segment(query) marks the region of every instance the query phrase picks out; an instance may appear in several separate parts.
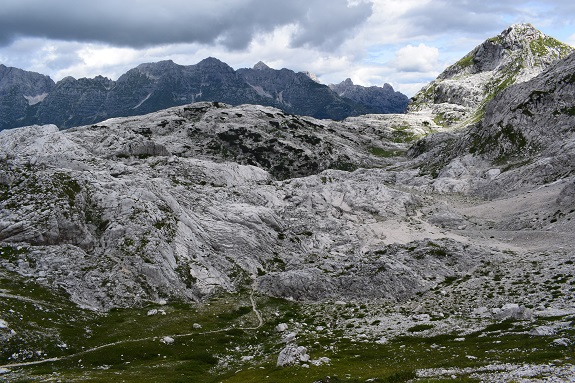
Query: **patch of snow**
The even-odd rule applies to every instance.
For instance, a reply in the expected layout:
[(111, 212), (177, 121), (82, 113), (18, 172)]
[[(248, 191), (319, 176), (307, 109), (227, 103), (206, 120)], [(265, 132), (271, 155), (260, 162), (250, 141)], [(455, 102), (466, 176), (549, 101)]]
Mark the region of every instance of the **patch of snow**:
[(131, 109), (136, 109), (140, 107), (143, 103), (149, 99), (152, 94), (153, 93), (149, 93), (144, 99)]
[(44, 93), (39, 95), (33, 96), (24, 96), (24, 98), (28, 101), (28, 105), (33, 106), (31, 105), (35, 105), (41, 102), (47, 97), (48, 93)]
[(273, 96), (269, 93), (264, 90), (261, 86), (255, 86), (248, 83), (260, 96), (268, 97), (269, 98), (273, 98)]

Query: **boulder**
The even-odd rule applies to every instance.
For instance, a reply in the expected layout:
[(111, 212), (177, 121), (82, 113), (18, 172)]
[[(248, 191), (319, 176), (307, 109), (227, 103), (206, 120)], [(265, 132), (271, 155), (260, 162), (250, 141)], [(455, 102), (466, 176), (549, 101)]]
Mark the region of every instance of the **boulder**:
[(529, 333), (530, 335), (539, 336), (550, 336), (555, 334), (555, 330), (551, 327), (547, 326), (539, 326), (539, 327), (532, 329)]
[(493, 310), (493, 315), (495, 319), (500, 320), (514, 319), (515, 320), (528, 320), (532, 318), (533, 314), (532, 310), (523, 306), (519, 306), (518, 304), (506, 304), (500, 308), (498, 308)]
[(310, 360), (310, 357), (307, 353), (307, 348), (302, 346), (298, 346), (295, 344), (289, 344), (283, 349), (282, 349), (278, 357), (277, 364), (278, 367), (281, 367), (296, 364), (300, 362), (306, 362)]

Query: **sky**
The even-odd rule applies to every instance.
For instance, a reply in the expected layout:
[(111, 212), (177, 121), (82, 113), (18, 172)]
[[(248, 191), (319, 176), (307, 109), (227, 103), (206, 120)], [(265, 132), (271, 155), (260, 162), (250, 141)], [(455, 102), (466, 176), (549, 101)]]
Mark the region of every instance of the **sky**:
[(180, 65), (192, 65), (208, 57), (216, 57), (235, 69), (249, 67), (261, 60), (274, 69), (284, 68), (314, 73), (323, 84), (338, 83), (350, 77), (355, 84), (367, 86), (389, 84), (410, 97), (440, 73), (486, 39), (495, 36), (514, 23), (530, 23), (543, 32), (571, 45), (575, 45), (575, 3), (571, 0), (529, 1), (521, 0), (208, 0), (3, 0), (0, 9), (0, 64), (48, 75), (57, 81), (67, 76), (91, 78), (100, 75), (116, 80), (120, 75), (142, 63), (171, 59)]

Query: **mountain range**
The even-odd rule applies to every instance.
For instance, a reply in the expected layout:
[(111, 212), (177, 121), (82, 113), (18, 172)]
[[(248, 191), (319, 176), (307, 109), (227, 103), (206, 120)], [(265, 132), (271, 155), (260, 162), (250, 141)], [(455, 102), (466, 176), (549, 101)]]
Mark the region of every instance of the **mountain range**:
[[(10, 381), (59, 379), (63, 381), (110, 381), (120, 377), (129, 381), (259, 381), (332, 383), (336, 382), (525, 381), (571, 381), (575, 335), (575, 134), (575, 54), (570, 47), (542, 34), (529, 24), (517, 24), (481, 44), (416, 95), (406, 113), (352, 116), (340, 121), (293, 115), (272, 106), (200, 101), (139, 116), (113, 118), (63, 130), (54, 125), (37, 125), (0, 131), (0, 376)], [(252, 85), (241, 88), (268, 99), (283, 99), (284, 94), (263, 62), (246, 75)], [(133, 71), (144, 82), (157, 75), (154, 64)], [(335, 92), (362, 94), (347, 80)], [(177, 66), (166, 62), (162, 74)], [(256, 90), (252, 83), (271, 84)]]
[(67, 77), (55, 83), (46, 76), (0, 65), (0, 130), (35, 124), (55, 124), (62, 129), (85, 124), (93, 124), (111, 117), (140, 115), (175, 106), (201, 101), (217, 101), (233, 105), (256, 104), (278, 107), (287, 113), (339, 120), (352, 116), (370, 113), (404, 113), (409, 99), (387, 84), (383, 87), (355, 87), (356, 91), (343, 95), (318, 82), (308, 73), (297, 73), (288, 69), (275, 70), (260, 62), (251, 69), (240, 69), (236, 71), (226, 64), (214, 58), (208, 58), (194, 65), (182, 66), (170, 61), (142, 64), (124, 74), (116, 81), (100, 76), (91, 79)]

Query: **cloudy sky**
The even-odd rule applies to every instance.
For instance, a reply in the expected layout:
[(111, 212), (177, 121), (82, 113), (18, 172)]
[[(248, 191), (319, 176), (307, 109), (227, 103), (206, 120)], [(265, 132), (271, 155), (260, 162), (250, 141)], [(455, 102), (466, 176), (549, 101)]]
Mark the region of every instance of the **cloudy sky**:
[(251, 67), (260, 60), (276, 69), (286, 68), (315, 73), (323, 83), (338, 83), (349, 77), (357, 84), (368, 86), (389, 83), (396, 89), (410, 96), (435, 77), (447, 66), (456, 61), (484, 40), (496, 35), (513, 23), (529, 22), (545, 33), (575, 46), (575, 3), (571, 0), (529, 1), (525, 0), (198, 0), (3, 0), (0, 9), (0, 63), (49, 75), (56, 81), (68, 76), (79, 78), (103, 75), (115, 80), (123, 73), (141, 63), (170, 59), (179, 64), (190, 65), (210, 56), (220, 59), (235, 68)]

